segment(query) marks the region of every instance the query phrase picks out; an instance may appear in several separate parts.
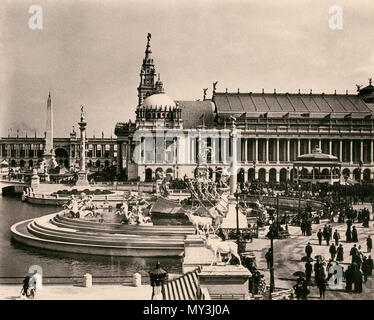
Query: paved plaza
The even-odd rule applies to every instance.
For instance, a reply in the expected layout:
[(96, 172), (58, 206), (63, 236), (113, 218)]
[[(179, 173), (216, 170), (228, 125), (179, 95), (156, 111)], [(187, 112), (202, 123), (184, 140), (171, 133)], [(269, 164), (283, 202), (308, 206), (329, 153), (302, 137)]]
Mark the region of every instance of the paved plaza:
[[(305, 262), (300, 261), (305, 254), (305, 247), (308, 242), (311, 243), (313, 250), (312, 256), (321, 255), (325, 257), (328, 262), (330, 256), (329, 252), (329, 248), (324, 240), (321, 246), (318, 245), (317, 233), (319, 229), (323, 229), (324, 223), (318, 225), (313, 223), (313, 231), (311, 236), (302, 236), (301, 231), (299, 227), (289, 226), (290, 238), (279, 240), (274, 240), (274, 264), (276, 287), (287, 288), (291, 288), (296, 282), (293, 273), (297, 271), (301, 271), (305, 272)], [(259, 270), (264, 274), (267, 284), (269, 283), (270, 273), (266, 266), (265, 254), (270, 246), (270, 240), (265, 237), (267, 230), (260, 232), (259, 238), (252, 241), (257, 263)], [(333, 291), (328, 289), (326, 293), (326, 299), (346, 300), (347, 299), (374, 299), (374, 277), (369, 277), (368, 282), (363, 285), (363, 292), (359, 294), (340, 291)], [(338, 223), (330, 223), (334, 231), (336, 228), (340, 234), (342, 243), (344, 250), (344, 260), (339, 264), (346, 270), (351, 261), (350, 250), (354, 243), (346, 243), (345, 238), (346, 224)], [(359, 241), (356, 246), (361, 245), (363, 254), (367, 256), (370, 255), (366, 251), (366, 240), (369, 234), (373, 237), (374, 233), (374, 222), (370, 220), (370, 228), (363, 228), (361, 223), (354, 223), (358, 231)], [(317, 287), (309, 287), (310, 292), (309, 299), (319, 299), (319, 291)]]
[[(36, 297), (36, 300), (148, 300), (151, 298), (152, 290), (151, 286), (147, 285), (139, 287), (133, 287), (118, 285), (94, 285), (90, 288), (70, 285), (44, 285), (42, 289), (38, 290)], [(0, 300), (15, 300), (19, 299), (21, 287), (21, 285), (0, 285)]]

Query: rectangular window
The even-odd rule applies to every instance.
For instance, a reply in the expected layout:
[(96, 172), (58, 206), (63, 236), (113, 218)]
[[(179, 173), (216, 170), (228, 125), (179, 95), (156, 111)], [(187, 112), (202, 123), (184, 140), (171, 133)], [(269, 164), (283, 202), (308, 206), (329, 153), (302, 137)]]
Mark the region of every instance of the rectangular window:
[(102, 146), (101, 145), (97, 145), (96, 148), (96, 157), (101, 157), (102, 155)]
[(105, 152), (104, 156), (107, 158), (111, 157), (110, 156), (110, 146), (111, 145), (107, 144), (105, 146)]

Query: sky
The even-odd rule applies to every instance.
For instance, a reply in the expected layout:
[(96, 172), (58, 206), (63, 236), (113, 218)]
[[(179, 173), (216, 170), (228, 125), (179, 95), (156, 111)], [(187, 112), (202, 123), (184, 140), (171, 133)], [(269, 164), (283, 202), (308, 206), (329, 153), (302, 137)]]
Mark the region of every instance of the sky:
[[(104, 1), (92, 0), (2, 0), (0, 11), (0, 136), (15, 135), (18, 128), (20, 136), (35, 136), (43, 136), (45, 129), (47, 96), (50, 90), (53, 101), (55, 137), (68, 137), (73, 125), (77, 130), (81, 104), (85, 106), (88, 136), (114, 135), (115, 124), (135, 118), (140, 69), (145, 49), (147, 32), (152, 34), (151, 45), (156, 71), (160, 73), (167, 94), (175, 100), (191, 100), (202, 99), (203, 88), (208, 88), (208, 98), (212, 93), (212, 83), (218, 80), (217, 91), (222, 91), (261, 92), (262, 88), (267, 92), (298, 92), (331, 92), (345, 93), (346, 89), (355, 94), (357, 84), (365, 85), (374, 74), (373, 30), (374, 18), (374, 0), (230, 0), (162, 0), (152, 1), (108, 0)], [(31, 30), (28, 24), (30, 16), (29, 7), (37, 3), (43, 10), (43, 29)], [(343, 16), (343, 29), (334, 30), (329, 27), (329, 8), (333, 5), (341, 5)]]

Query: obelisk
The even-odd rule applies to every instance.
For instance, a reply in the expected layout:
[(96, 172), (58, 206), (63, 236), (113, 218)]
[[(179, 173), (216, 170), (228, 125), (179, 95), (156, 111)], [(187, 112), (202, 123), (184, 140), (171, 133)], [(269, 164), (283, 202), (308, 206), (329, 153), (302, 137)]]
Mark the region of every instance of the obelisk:
[(55, 157), (53, 145), (53, 108), (51, 96), (50, 91), (48, 96), (47, 103), (47, 111), (46, 126), (45, 145), (45, 149), (43, 154), (43, 158), (45, 162), (46, 173), (48, 174), (48, 170), (53, 167), (55, 166)]
[(80, 169), (78, 172), (78, 179), (76, 183), (77, 186), (87, 186), (89, 185), (87, 177), (88, 173), (86, 170), (86, 130), (87, 122), (85, 121), (84, 114), (83, 106), (81, 106), (81, 115), (79, 124), (80, 132)]

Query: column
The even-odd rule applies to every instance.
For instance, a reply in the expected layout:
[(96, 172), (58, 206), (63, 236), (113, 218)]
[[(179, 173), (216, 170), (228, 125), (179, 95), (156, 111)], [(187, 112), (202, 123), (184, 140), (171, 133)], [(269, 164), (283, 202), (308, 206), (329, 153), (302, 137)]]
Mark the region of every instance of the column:
[(352, 156), (353, 154), (353, 149), (352, 151), (353, 147), (353, 140), (350, 140), (350, 164), (354, 163), (353, 162), (353, 158)]
[(226, 146), (226, 138), (222, 138), (221, 140), (222, 144), (221, 143), (222, 147), (223, 155), (222, 163), (224, 163), (225, 165), (226, 161), (226, 151), (227, 153)]
[(287, 161), (289, 162), (291, 161), (290, 152), (290, 139), (287, 139)]
[(297, 157), (301, 155), (301, 150), (300, 152), (301, 146), (301, 140), (299, 139), (297, 139), (297, 151), (298, 149)]
[(244, 163), (247, 163), (248, 161), (248, 140), (249, 139), (245, 138), (244, 143)]
[[(177, 138), (173, 138), (173, 163), (177, 163), (177, 146), (179, 145), (178, 141), (180, 140)], [(175, 175), (175, 172), (174, 173)]]
[(339, 161), (342, 162), (343, 162), (343, 152), (342, 154), (343, 146), (343, 142), (341, 138), (339, 141)]
[(280, 182), (280, 170), (277, 169), (276, 172), (276, 182)]
[(258, 154), (258, 138), (255, 138), (255, 149), (254, 156), (254, 160), (257, 164)]
[[(211, 157), (211, 162), (212, 164), (216, 163), (216, 139), (215, 137), (211, 139), (212, 146)], [(215, 182), (215, 179), (214, 180)]]
[(153, 158), (153, 163), (157, 163), (157, 149), (156, 140), (157, 142), (156, 138), (153, 138), (153, 143), (154, 151), (153, 149), (154, 153)]
[(265, 156), (266, 164), (270, 163), (269, 162), (269, 138), (266, 138), (266, 145)]
[(123, 144), (119, 143), (117, 145), (117, 168), (116, 172), (118, 176), (120, 173), (122, 161), (121, 156), (121, 151), (122, 153), (121, 145)]
[(329, 142), (329, 154), (332, 155), (333, 154), (332, 149), (332, 139), (330, 139)]
[(373, 146), (374, 142), (373, 144), (374, 141), (372, 140), (371, 139), (370, 146), (370, 163), (373, 164), (373, 148), (374, 144)]
[[(279, 158), (280, 160), (279, 153), (279, 146), (280, 142), (278, 137), (276, 140), (276, 153), (277, 151), (276, 158), (277, 164), (278, 164), (280, 163)], [(279, 181), (279, 180), (280, 179), (276, 180)], [(277, 174), (278, 176), (278, 171)]]
[(363, 141), (361, 138), (360, 143), (360, 160), (363, 164), (364, 161), (363, 154)]
[(311, 139), (308, 139), (308, 153), (311, 153), (312, 151), (311, 143)]
[(237, 134), (235, 129), (233, 129), (230, 134), (230, 139), (232, 155), (231, 166), (230, 186), (230, 195), (233, 196), (237, 189), (237, 173), (236, 175), (237, 167), (237, 161), (236, 157), (237, 145)]

